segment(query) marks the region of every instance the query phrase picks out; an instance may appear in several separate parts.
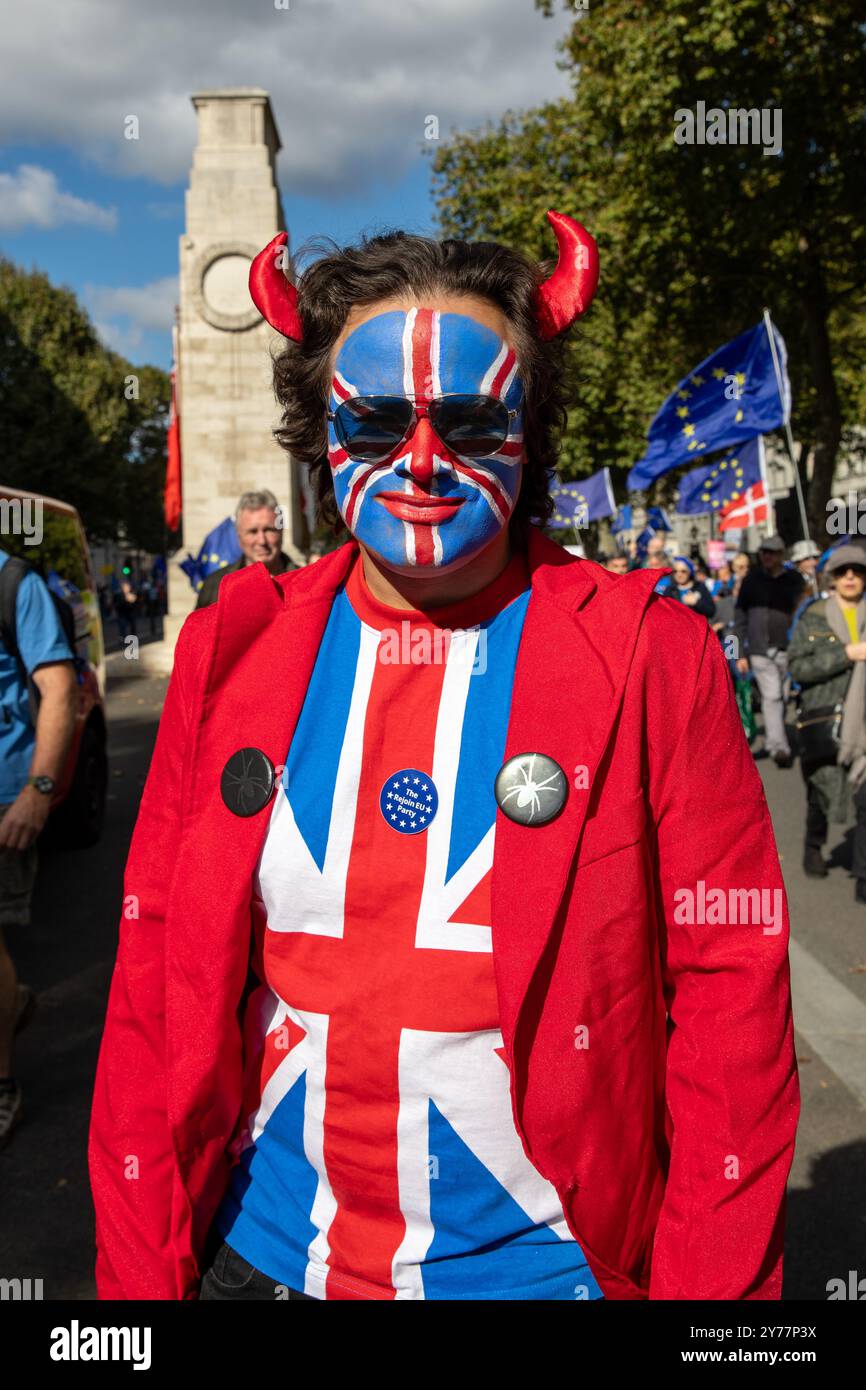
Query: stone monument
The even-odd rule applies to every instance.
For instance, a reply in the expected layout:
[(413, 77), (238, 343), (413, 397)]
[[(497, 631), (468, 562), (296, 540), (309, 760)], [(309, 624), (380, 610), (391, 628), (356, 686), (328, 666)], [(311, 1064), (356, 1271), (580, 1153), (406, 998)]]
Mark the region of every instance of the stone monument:
[(267, 92), (257, 88), (231, 88), (203, 91), (191, 96), (199, 128), (185, 204), (187, 225), (180, 241), (180, 300), (178, 330), (178, 397), (181, 437), (183, 512), (183, 548), (169, 565), (169, 618), (166, 625), (167, 646), (172, 649), (182, 621), (195, 604), (195, 593), (177, 564), (187, 550), (196, 555), (206, 535), (233, 510), (242, 491), (269, 488), (283, 505), (285, 551), (302, 564), (307, 538), (298, 472), (271, 435), (280, 415), (272, 391), (271, 347), (282, 341), (260, 316), (249, 298), (248, 278), (251, 259), (286, 225), (274, 171), (280, 142)]

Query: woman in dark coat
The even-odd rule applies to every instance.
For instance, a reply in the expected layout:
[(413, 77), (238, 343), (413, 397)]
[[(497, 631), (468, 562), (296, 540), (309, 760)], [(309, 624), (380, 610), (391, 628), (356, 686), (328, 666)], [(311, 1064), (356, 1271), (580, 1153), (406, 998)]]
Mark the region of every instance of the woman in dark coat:
[[(826, 877), (827, 866), (820, 851), (826, 838), (829, 819), (843, 823), (855, 821), (852, 870), (856, 880), (855, 899), (866, 904), (866, 600), (866, 549), (846, 544), (832, 554), (826, 566), (827, 580), (833, 584), (833, 592), (826, 598), (814, 602), (802, 613), (787, 655), (791, 676), (801, 686), (800, 715), (806, 726), (800, 736), (800, 762), (807, 789), (807, 808), (804, 869), (809, 876)], [(839, 741), (836, 757), (809, 755), (810, 729), (827, 728), (826, 723), (808, 725), (807, 721), (841, 706)]]
[(695, 579), (694, 565), (686, 557), (678, 556), (673, 560), (673, 574), (662, 580), (656, 591), (685, 604), (709, 620), (715, 616), (716, 606), (705, 584)]

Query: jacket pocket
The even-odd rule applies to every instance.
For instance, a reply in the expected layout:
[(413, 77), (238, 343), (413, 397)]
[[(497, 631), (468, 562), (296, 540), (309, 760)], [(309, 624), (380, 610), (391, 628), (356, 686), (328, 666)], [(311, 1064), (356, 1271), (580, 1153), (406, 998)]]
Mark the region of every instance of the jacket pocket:
[(624, 801), (612, 800), (586, 821), (579, 850), (577, 865), (579, 869), (637, 843), (642, 838), (646, 824), (646, 805), (643, 791), (639, 789), (636, 794)]

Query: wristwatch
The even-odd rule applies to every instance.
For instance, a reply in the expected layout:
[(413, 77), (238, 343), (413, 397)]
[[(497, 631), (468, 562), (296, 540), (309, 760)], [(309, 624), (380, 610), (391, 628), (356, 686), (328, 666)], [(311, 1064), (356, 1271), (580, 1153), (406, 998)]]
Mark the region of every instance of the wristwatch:
[(39, 792), (44, 795), (49, 795), (53, 794), (56, 785), (55, 781), (52, 777), (45, 775), (29, 776), (27, 784), (32, 786)]

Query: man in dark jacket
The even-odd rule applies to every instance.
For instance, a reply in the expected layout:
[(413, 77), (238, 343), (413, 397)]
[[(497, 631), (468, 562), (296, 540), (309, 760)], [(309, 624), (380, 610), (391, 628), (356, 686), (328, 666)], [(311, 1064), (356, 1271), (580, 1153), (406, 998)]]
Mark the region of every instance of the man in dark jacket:
[(759, 549), (759, 565), (746, 576), (740, 589), (735, 611), (735, 630), (741, 655), (737, 662), (737, 669), (745, 676), (751, 666), (761, 694), (767, 749), (779, 767), (791, 767), (792, 757), (785, 729), (784, 714), (788, 635), (792, 615), (802, 593), (804, 581), (799, 572), (784, 567), (785, 546), (780, 536), (768, 536), (761, 543)]
[(255, 562), (262, 561), (271, 574), (276, 576), (296, 567), (281, 549), (281, 509), (272, 491), (244, 492), (239, 501), (235, 516), (238, 539), (242, 552), (241, 558), (232, 564), (215, 571), (206, 578), (198, 595), (197, 608), (204, 608), (217, 601), (220, 584), (227, 575)]

